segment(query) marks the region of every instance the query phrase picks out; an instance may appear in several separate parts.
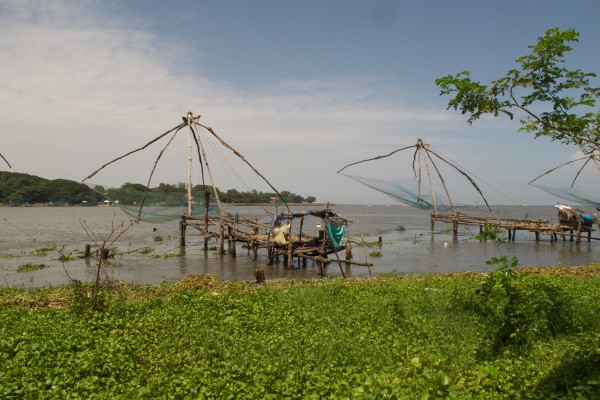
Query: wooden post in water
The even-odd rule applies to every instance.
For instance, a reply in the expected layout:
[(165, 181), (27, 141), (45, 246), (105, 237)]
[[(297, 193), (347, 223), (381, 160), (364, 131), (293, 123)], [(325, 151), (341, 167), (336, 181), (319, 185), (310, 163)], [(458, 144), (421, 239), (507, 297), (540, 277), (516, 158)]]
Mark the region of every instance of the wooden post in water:
[(233, 257), (236, 257), (236, 241), (233, 232), (234, 230), (231, 225), (228, 225), (228, 237), (229, 243), (228, 250), (229, 254)]
[[(255, 260), (257, 259), (258, 245), (257, 239), (256, 239), (252, 242), (253, 252), (253, 260)], [(253, 231), (255, 236), (257, 236), (259, 232), (259, 228), (257, 226)], [(259, 221), (257, 220), (256, 220), (257, 222)]]
[(210, 196), (208, 190), (204, 190), (204, 212), (205, 210), (204, 217), (204, 241), (203, 248), (204, 252), (208, 252), (208, 246), (209, 234), (208, 230), (209, 224), (209, 208)]
[(84, 256), (84, 258), (88, 258), (90, 257), (91, 247), (89, 243), (85, 245)]
[[(299, 234), (299, 239), (298, 246), (301, 246), (302, 242), (302, 234), (304, 219), (304, 217), (302, 216), (300, 221)], [(297, 261), (298, 269), (300, 266), (302, 261), (300, 255), (298, 255), (297, 257)]]
[(185, 247), (186, 243), (186, 222), (184, 217), (182, 215), (182, 217), (179, 222), (180, 242), (180, 247)]
[(224, 255), (225, 253), (225, 231), (222, 218), (221, 216), (220, 229), (220, 246), (219, 253), (220, 255)]
[(349, 263), (353, 258), (352, 251), (352, 247), (350, 238), (349, 227), (347, 227), (346, 230), (346, 234), (345, 253), (346, 265), (350, 265), (350, 263)]
[(292, 220), (290, 215), (288, 213), (289, 228), (288, 233), (289, 231), (289, 237), (287, 253), (287, 267), (290, 268), (293, 266), (293, 250), (292, 229)]
[(256, 268), (254, 271), (255, 276), (256, 280), (256, 283), (259, 284), (263, 283), (265, 281), (265, 277), (264, 268)]

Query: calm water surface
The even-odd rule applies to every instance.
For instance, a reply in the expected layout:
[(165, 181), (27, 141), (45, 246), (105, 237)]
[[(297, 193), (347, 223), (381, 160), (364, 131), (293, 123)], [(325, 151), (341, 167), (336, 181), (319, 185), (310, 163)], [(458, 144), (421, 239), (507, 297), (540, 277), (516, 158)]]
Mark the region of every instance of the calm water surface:
[[(518, 256), (521, 266), (573, 265), (599, 261), (600, 241), (584, 242), (578, 245), (569, 241), (551, 242), (548, 236), (544, 236), (536, 243), (534, 233), (518, 232), (515, 243), (506, 243), (499, 247), (492, 243), (482, 243), (472, 238), (479, 232), (477, 227), (460, 227), (458, 238), (452, 238), (449, 224), (437, 223), (432, 232), (429, 223), (429, 212), (398, 205), (336, 205), (333, 210), (351, 220), (350, 233), (354, 240), (376, 241), (381, 237), (383, 246), (366, 249), (368, 260), (373, 263), (372, 274), (440, 273), (464, 271), (486, 271), (491, 268), (484, 262), (495, 255)], [(67, 284), (71, 279), (93, 280), (93, 260), (59, 261), (60, 251), (77, 256), (82, 254), (86, 243), (93, 243), (83, 226), (89, 227), (92, 236), (104, 237), (128, 224), (128, 217), (117, 207), (0, 207), (0, 286), (34, 287)], [(156, 283), (180, 279), (186, 275), (210, 273), (224, 280), (254, 280), (253, 270), (264, 266), (266, 279), (319, 278), (320, 269), (310, 261), (305, 267), (286, 268), (283, 263), (266, 266), (266, 251), (259, 251), (259, 259), (254, 261), (249, 253), (238, 244), (237, 257), (221, 256), (210, 250), (206, 255), (202, 250), (202, 239), (198, 231), (188, 228), (185, 257), (168, 257), (180, 253), (179, 244), (178, 221), (159, 224), (143, 223), (134, 225), (122, 235), (115, 244), (118, 254), (106, 270), (115, 279), (129, 282)], [(512, 218), (545, 219), (556, 223), (556, 210), (553, 206), (496, 207), (491, 215)], [(233, 207), (230, 212), (268, 222), (270, 218), (261, 207)], [(368, 268), (359, 266), (344, 267), (345, 275), (351, 277), (368, 276)], [(19, 266), (28, 263), (47, 265), (44, 269), (28, 272), (16, 272)], [(337, 262), (326, 267), (326, 276), (340, 276), (340, 271)], [(366, 261), (362, 247), (353, 246), (354, 261)], [(316, 231), (317, 220), (306, 218), (304, 232)], [(475, 208), (463, 210), (469, 215), (491, 214)], [(381, 252), (381, 257), (371, 257), (367, 254), (375, 250)], [(150, 253), (142, 254), (136, 251), (143, 248), (152, 248)], [(303, 211), (307, 208), (295, 207), (294, 211)], [(404, 231), (397, 229), (402, 224)]]

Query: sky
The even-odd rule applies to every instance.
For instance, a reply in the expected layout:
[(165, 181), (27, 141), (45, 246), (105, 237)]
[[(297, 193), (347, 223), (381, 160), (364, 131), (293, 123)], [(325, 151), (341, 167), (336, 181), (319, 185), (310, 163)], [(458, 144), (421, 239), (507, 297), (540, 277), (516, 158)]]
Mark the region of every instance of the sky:
[[(574, 29), (580, 33), (580, 41), (567, 56), (568, 67), (596, 73), (600, 64), (600, 2), (577, 0), (486, 1), (482, 0), (429, 1), (379, 0), (225, 0), (118, 0), (88, 1), (0, 0), (0, 117), (1, 153), (13, 166), (1, 165), (0, 170), (81, 181), (107, 162), (144, 145), (179, 124), (188, 111), (201, 116), (201, 124), (210, 127), (279, 190), (340, 204), (394, 204), (390, 198), (335, 172), (346, 165), (415, 144), (419, 138), (475, 178), (489, 201), (498, 204), (554, 204), (559, 200), (528, 184), (532, 179), (576, 156), (577, 149), (518, 131), (519, 121), (488, 117), (469, 125), (465, 116), (447, 108), (448, 98), (440, 95), (434, 79), (467, 70), (482, 83), (503, 77), (548, 28)], [(167, 147), (168, 137), (101, 170), (88, 182), (117, 187), (126, 182), (147, 183), (152, 167), (157, 166), (150, 186), (188, 181), (188, 135), (182, 130)], [(207, 157), (219, 189), (271, 191), (270, 187), (229, 151), (209, 138)], [(344, 173), (380, 179), (404, 179), (413, 176), (411, 151), (350, 167)], [(447, 184), (462, 194), (461, 177), (449, 179)], [(201, 183), (201, 169), (195, 164), (191, 177), (194, 184)]]

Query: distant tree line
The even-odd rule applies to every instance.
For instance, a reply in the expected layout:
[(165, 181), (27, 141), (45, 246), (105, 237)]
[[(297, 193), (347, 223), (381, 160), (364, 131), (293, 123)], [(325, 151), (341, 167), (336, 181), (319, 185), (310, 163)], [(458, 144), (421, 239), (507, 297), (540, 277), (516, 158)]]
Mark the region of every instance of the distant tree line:
[[(218, 188), (216, 190), (220, 200), (223, 202), (233, 204), (252, 204), (280, 202), (279, 196), (275, 193), (254, 190), (245, 192), (241, 192), (236, 189), (230, 189), (224, 192)], [(133, 204), (140, 199), (138, 194), (147, 190), (144, 184), (127, 182), (119, 188), (114, 188), (106, 189), (98, 185), (94, 189), (112, 200), (119, 200), (120, 203)], [(154, 199), (153, 201), (173, 199), (177, 198), (182, 199), (186, 197), (187, 191), (187, 185), (182, 182), (175, 184), (160, 183), (157, 187), (147, 189), (148, 196), (147, 199)], [(313, 196), (304, 197), (287, 191), (281, 191), (281, 197), (288, 203), (314, 203), (317, 199)], [(192, 194), (194, 198), (201, 199), (205, 191), (208, 191), (211, 196), (213, 196), (213, 187), (204, 185), (195, 185), (192, 189)]]
[(83, 184), (74, 181), (63, 179), (58, 179), (50, 180), (36, 176), (20, 173), (0, 171), (0, 203), (17, 205), (24, 204), (51, 203), (66, 205), (88, 203), (95, 204), (103, 200), (102, 195)]
[[(93, 188), (81, 183), (64, 179), (50, 180), (29, 174), (0, 171), (0, 204), (13, 204), (11, 205), (50, 203), (61, 205), (97, 204), (106, 200), (115, 201), (125, 204), (135, 204), (141, 200), (141, 195), (147, 188), (143, 184), (127, 182), (119, 188), (106, 188), (98, 185)], [(221, 201), (228, 203), (269, 203), (274, 201), (278, 202), (279, 198), (276, 193), (261, 192), (254, 190), (247, 192), (241, 192), (235, 189), (230, 189), (224, 192), (217, 188), (217, 192)], [(148, 189), (148, 198), (176, 199), (185, 199), (187, 192), (187, 185), (181, 182), (176, 184), (161, 183), (156, 187)], [(281, 194), (286, 203), (314, 203), (317, 199), (312, 196), (305, 197), (283, 190)], [(212, 196), (213, 191), (211, 186), (197, 185), (193, 187), (193, 196), (199, 198), (207, 189)]]

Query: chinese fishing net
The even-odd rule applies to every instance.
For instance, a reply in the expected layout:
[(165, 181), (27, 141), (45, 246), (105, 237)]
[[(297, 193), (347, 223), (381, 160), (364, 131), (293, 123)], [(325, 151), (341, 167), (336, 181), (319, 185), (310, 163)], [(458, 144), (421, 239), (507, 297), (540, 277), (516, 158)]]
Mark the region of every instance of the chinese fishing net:
[[(158, 223), (167, 222), (181, 218), (182, 212), (187, 214), (188, 208), (187, 190), (183, 189), (180, 191), (165, 191), (154, 189), (150, 189), (146, 194), (144, 199), (144, 188), (112, 188), (99, 190), (94, 188), (103, 195), (106, 200), (103, 204), (117, 206), (128, 215), (137, 220), (139, 215), (139, 221)], [(192, 196), (191, 207), (192, 215), (201, 216), (205, 214), (204, 197), (204, 190), (192, 190)], [(218, 209), (215, 201), (212, 197), (209, 201), (209, 215), (218, 215)], [(143, 200), (143, 206), (140, 214), (140, 208)]]
[(600, 193), (596, 190), (586, 191), (573, 187), (550, 187), (532, 184), (534, 186), (546, 192), (559, 198), (575, 204), (600, 208)]
[[(598, 185), (598, 168), (594, 168), (600, 160), (598, 155), (594, 154), (591, 155), (575, 158), (539, 176), (530, 182), (531, 185), (563, 200), (576, 204), (600, 208), (600, 185)], [(556, 182), (566, 182), (571, 182), (570, 186), (555, 185)], [(539, 180), (546, 180), (547, 183), (542, 182), (534, 183)]]
[(419, 191), (419, 181), (417, 177), (408, 179), (388, 181), (362, 177), (346, 174), (341, 174), (361, 183), (366, 186), (381, 192), (398, 201), (410, 206), (417, 207), (424, 210), (429, 210), (434, 208), (434, 198), (435, 200), (435, 205), (438, 210), (446, 210), (450, 207), (442, 194), (434, 189), (432, 198), (431, 189), (421, 181)]

